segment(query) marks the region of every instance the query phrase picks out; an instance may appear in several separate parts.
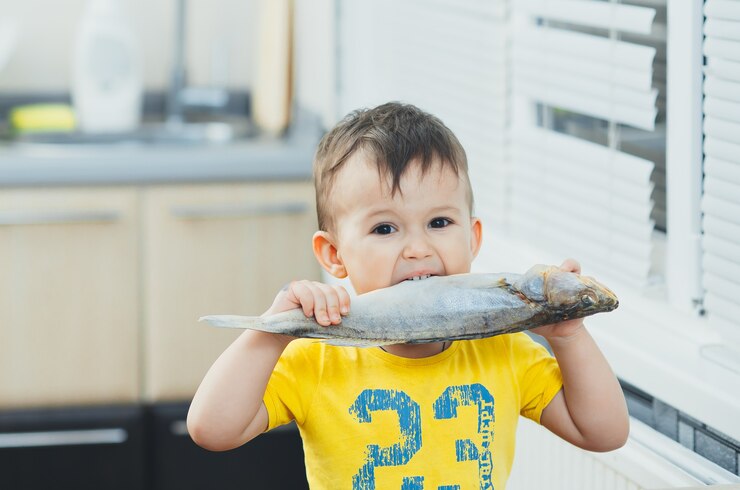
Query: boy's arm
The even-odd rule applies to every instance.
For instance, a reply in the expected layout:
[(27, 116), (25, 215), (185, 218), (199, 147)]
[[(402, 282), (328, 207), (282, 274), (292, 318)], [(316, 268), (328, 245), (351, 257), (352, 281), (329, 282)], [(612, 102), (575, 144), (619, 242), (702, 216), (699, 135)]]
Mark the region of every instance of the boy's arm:
[[(216, 451), (232, 449), (245, 443), (266, 430), (268, 423), (267, 410), (263, 403), (263, 397), (272, 372), (281, 354), (292, 338), (287, 336), (247, 330), (225, 350), (208, 371), (195, 394), (188, 413), (187, 425), (190, 436), (199, 445), (207, 449)], [(318, 323), (324, 326), (341, 323), (341, 315), (349, 311), (349, 296), (342, 286), (332, 286), (310, 281), (299, 281), (288, 284), (277, 296), (273, 304), (264, 316), (300, 307), (307, 316), (315, 316)]]
[[(576, 446), (593, 451), (607, 451), (619, 448), (625, 444), (629, 433), (629, 419), (626, 404), (622, 390), (608, 363), (580, 318), (538, 328), (532, 331), (546, 337), (558, 362), (563, 378), (563, 387), (543, 411), (540, 421), (549, 430)], [(579, 273), (581, 268), (576, 261), (566, 260), (560, 268)]]
[(199, 445), (207, 449), (216, 451), (232, 449), (245, 443), (264, 431), (267, 427), (267, 412), (262, 400), (269, 379), (276, 362), (291, 339), (268, 333), (246, 330), (225, 350), (208, 371), (197, 391), (190, 406), (187, 418), (188, 431), (192, 439)]

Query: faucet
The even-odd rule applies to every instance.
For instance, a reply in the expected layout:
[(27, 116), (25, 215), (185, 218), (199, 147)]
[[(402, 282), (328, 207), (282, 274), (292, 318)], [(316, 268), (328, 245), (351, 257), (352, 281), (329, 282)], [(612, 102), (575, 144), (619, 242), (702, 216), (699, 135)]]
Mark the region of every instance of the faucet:
[(176, 0), (176, 7), (175, 30), (173, 60), (171, 71), (167, 110), (167, 123), (171, 125), (180, 125), (184, 122), (182, 100), (182, 91), (184, 90), (186, 81), (186, 71), (184, 55), (185, 47), (186, 7), (186, 0)]
[(229, 97), (227, 90), (223, 88), (193, 87), (187, 87), (187, 71), (185, 57), (187, 6), (187, 0), (175, 0), (175, 19), (173, 59), (170, 77), (170, 84), (167, 99), (167, 113), (166, 122), (168, 126), (178, 127), (183, 125), (185, 121), (184, 114), (186, 107), (195, 106), (213, 109), (222, 109), (227, 106)]

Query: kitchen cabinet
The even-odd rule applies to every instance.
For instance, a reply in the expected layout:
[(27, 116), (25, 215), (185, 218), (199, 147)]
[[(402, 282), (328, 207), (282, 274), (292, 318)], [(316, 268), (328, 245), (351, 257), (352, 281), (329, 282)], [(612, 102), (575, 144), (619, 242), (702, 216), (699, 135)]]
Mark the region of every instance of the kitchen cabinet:
[(145, 488), (145, 464), (147, 459), (142, 408), (135, 406), (111, 406), (90, 408), (27, 409), (0, 413), (0, 487), (12, 489), (40, 490), (44, 489), (107, 490), (135, 490)]
[(191, 399), (208, 368), (241, 331), (215, 329), (197, 321), (200, 316), (211, 314), (259, 315), (269, 307), (279, 289), (293, 279), (320, 279), (320, 270), (312, 252), (311, 238), (316, 226), (313, 186), (308, 182), (285, 183), (266, 183), (160, 186), (147, 188), (142, 204), (144, 252), (142, 274), (144, 313), (144, 399), (155, 402)]
[(289, 182), (88, 187), (38, 187), (0, 190), (0, 471), (2, 488), (150, 489), (187, 488), (306, 488), (301, 442), (295, 427), (271, 432), (234, 451), (214, 454), (196, 447), (187, 434), (184, 423), (188, 403), (209, 366), (241, 331), (214, 329), (196, 321), (206, 314), (258, 315), (268, 308), (278, 290), (291, 279), (320, 279), (320, 269), (312, 253), (311, 238), (316, 226), (313, 186), (306, 180)]
[(125, 187), (74, 189), (0, 189), (0, 403), (3, 408), (101, 403), (134, 402), (139, 397), (139, 299), (138, 205), (136, 189)]
[(222, 452), (210, 452), (195, 445), (186, 433), (185, 423), (188, 404), (157, 404), (152, 408), (151, 419), (151, 451), (150, 462), (153, 469), (151, 488), (155, 490), (195, 490), (215, 487), (220, 490), (261, 490), (284, 489), (299, 490), (308, 489), (305, 471), (302, 443), (295, 424), (281, 427), (259, 436), (247, 444), (233, 450)]

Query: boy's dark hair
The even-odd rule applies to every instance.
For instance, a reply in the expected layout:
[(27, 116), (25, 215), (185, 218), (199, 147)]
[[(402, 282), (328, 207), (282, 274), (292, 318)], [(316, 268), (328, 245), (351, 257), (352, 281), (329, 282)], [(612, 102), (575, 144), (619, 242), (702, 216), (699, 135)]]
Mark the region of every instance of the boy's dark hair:
[(422, 176), (430, 169), (435, 160), (452, 169), (457, 176), (461, 175), (467, 186), (468, 202), (472, 214), (473, 199), (468, 174), (467, 158), (464, 149), (454, 134), (436, 117), (412, 105), (395, 102), (390, 102), (371, 109), (360, 109), (350, 113), (322, 138), (314, 158), (313, 166), (319, 230), (327, 231), (334, 226), (329, 204), (331, 185), (337, 173), (348, 159), (358, 151), (364, 151), (369, 158), (374, 158), (381, 177), (385, 175), (392, 178), (392, 196), (400, 189), (400, 180), (412, 160), (420, 161)]

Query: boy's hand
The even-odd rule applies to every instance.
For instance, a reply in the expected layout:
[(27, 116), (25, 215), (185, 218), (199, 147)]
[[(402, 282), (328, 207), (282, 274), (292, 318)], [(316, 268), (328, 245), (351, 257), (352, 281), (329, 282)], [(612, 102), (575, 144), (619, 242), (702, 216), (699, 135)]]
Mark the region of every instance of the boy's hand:
[(317, 323), (323, 326), (335, 325), (341, 323), (341, 315), (349, 314), (350, 302), (350, 296), (342, 286), (334, 286), (314, 281), (302, 280), (289, 283), (278, 293), (271, 307), (263, 314), (266, 316), (301, 307), (307, 317), (315, 316)]
[[(546, 325), (532, 329), (532, 332), (542, 336), (550, 342), (552, 340), (558, 341), (565, 340), (579, 333), (583, 327), (583, 317), (578, 319), (568, 320), (553, 324)], [(561, 264), (560, 269), (567, 272), (572, 272), (580, 274), (581, 270), (580, 264), (576, 260), (568, 258)]]

